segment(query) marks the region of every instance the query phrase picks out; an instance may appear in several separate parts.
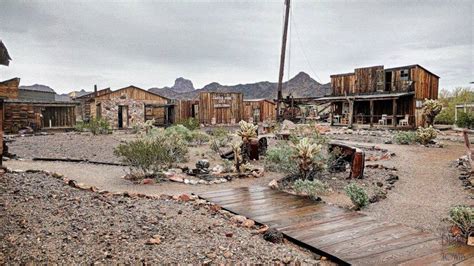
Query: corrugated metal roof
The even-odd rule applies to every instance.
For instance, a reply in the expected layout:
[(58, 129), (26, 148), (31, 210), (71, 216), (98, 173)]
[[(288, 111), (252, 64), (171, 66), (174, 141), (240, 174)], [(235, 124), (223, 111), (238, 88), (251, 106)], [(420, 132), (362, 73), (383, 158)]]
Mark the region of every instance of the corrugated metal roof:
[(315, 99), (315, 101), (326, 101), (345, 100), (349, 99), (354, 100), (363, 100), (367, 99), (367, 100), (371, 99), (384, 98), (396, 98), (404, 96), (413, 95), (414, 95), (414, 92), (403, 92), (399, 93), (388, 93), (374, 94), (358, 95), (338, 96), (328, 96)]

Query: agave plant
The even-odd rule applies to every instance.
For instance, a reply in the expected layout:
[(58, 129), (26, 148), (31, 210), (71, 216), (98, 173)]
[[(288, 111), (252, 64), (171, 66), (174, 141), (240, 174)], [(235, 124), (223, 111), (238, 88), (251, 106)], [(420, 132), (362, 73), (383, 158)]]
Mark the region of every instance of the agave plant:
[(308, 174), (312, 169), (314, 165), (316, 156), (321, 152), (321, 145), (315, 144), (311, 142), (308, 138), (302, 138), (299, 142), (295, 147), (295, 157), (297, 160), (300, 173), (303, 179), (306, 179)]
[(258, 137), (257, 136), (257, 132), (258, 126), (255, 125), (242, 120), (242, 121), (239, 122), (240, 128), (237, 132), (237, 134), (241, 137), (243, 142), (246, 143), (252, 138)]

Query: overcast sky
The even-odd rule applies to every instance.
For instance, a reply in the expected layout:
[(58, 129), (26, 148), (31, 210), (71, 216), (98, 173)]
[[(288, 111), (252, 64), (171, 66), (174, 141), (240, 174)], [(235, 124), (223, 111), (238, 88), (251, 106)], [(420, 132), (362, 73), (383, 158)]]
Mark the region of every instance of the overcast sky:
[[(132, 84), (143, 88), (172, 86), (176, 78), (181, 76), (192, 80), (197, 89), (213, 81), (223, 84), (249, 83), (264, 80), (277, 81), (283, 14), (284, 0), (270, 1), (119, 1), (109, 2), (99, 1), (0, 1), (0, 38), (5, 43), (13, 60), (9, 67), (0, 66), (0, 80), (19, 76), (23, 85), (38, 83), (48, 85), (60, 93), (80, 89), (91, 90), (94, 84), (115, 89)], [(329, 82), (329, 74), (349, 72), (358, 67), (384, 64), (386, 68), (411, 64), (420, 64), (441, 77), (440, 87), (449, 89), (459, 86), (469, 86), (469, 81), (474, 81), (473, 22), (473, 1), (345, 1), (341, 0), (321, 1), (292, 0), (292, 21), (291, 26), (289, 76), (305, 71), (320, 82)]]

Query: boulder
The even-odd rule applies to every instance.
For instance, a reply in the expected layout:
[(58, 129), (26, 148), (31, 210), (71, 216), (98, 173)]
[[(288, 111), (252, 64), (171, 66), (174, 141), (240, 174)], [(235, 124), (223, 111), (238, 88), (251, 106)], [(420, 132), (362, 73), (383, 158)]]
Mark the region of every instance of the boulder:
[(245, 222), (248, 219), (244, 216), (240, 215), (236, 215), (232, 217), (231, 218), (230, 220), (235, 223), (241, 224)]
[(197, 162), (196, 163), (196, 168), (199, 169), (207, 169), (211, 166), (210, 165), (209, 161), (205, 159), (202, 159)]
[(263, 238), (265, 240), (274, 243), (282, 243), (284, 238), (283, 234), (279, 231), (273, 228), (270, 228), (264, 233)]

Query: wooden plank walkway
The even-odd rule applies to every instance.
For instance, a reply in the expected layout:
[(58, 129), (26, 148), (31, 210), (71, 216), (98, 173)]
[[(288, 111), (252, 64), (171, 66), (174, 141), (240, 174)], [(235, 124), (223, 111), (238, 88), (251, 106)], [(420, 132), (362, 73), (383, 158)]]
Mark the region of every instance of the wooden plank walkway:
[(443, 249), (440, 238), (430, 233), (423, 232), (400, 224), (385, 222), (380, 222), (363, 214), (328, 205), (324, 203), (317, 203), (309, 199), (270, 189), (266, 187), (246, 187), (240, 188), (200, 193), (200, 197), (214, 203), (231, 212), (245, 216), (261, 224), (265, 224), (280, 231), (289, 239), (305, 247), (328, 257), (338, 262), (356, 265), (391, 265), (395, 264), (418, 265), (422, 264), (451, 265), (455, 264), (468, 265), (474, 260), (474, 247), (468, 247)]

